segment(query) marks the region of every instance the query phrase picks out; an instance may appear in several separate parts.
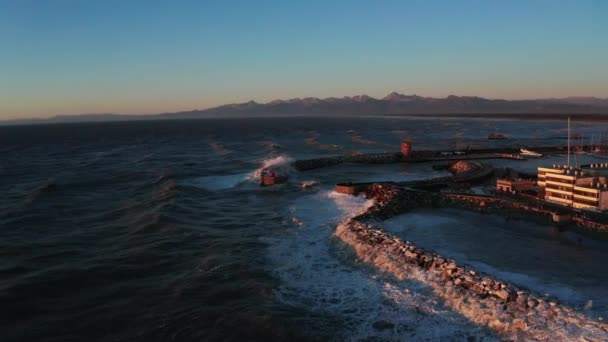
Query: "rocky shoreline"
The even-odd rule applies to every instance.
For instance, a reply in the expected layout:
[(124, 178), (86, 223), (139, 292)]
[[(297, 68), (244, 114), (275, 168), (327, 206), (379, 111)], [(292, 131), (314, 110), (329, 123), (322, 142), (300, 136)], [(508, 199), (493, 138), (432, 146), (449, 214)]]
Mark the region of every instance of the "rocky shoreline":
[(344, 221), (338, 225), (335, 235), (352, 248), (360, 259), (401, 280), (406, 279), (416, 280), (425, 284), (450, 307), (475, 323), (486, 326), (506, 338), (520, 340), (565, 341), (581, 340), (588, 341), (608, 341), (608, 325), (599, 318), (592, 318), (567, 306), (531, 293), (512, 284), (500, 281), (466, 266), (458, 265), (454, 260), (440, 256), (436, 253), (419, 248), (409, 241), (404, 241), (386, 232), (379, 226), (379, 222), (404, 213), (413, 208), (438, 206), (444, 200), (440, 194), (405, 190), (392, 184), (373, 184), (365, 190), (367, 197), (375, 199), (376, 203), (365, 212)]

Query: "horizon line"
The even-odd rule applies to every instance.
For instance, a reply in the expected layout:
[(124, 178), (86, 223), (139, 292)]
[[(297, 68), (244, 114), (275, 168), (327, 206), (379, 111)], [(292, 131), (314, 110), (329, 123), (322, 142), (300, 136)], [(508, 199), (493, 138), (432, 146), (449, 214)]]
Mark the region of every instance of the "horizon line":
[(317, 96), (308, 96), (284, 98), (277, 98), (265, 101), (253, 99), (245, 100), (240, 101), (236, 99), (234, 101), (212, 106), (188, 109), (177, 109), (169, 111), (147, 112), (123, 112), (119, 111), (99, 112), (88, 112), (66, 113), (51, 114), (47, 116), (30, 116), (24, 117), (12, 116), (0, 120), (0, 122), (15, 121), (46, 120), (61, 117), (93, 116), (98, 115), (133, 116), (149, 116), (196, 111), (205, 111), (225, 106), (252, 103), (261, 105), (265, 105), (280, 101), (287, 101), (311, 99), (325, 100), (330, 99), (351, 99), (357, 97), (368, 97), (374, 100), (383, 100), (387, 97), (394, 94), (401, 96), (405, 96), (438, 99), (446, 99), (450, 97), (469, 98), (476, 98), (488, 100), (519, 101), (541, 101), (546, 100), (583, 99), (592, 99), (608, 101), (608, 96), (603, 97), (588, 95), (571, 95), (559, 97), (554, 96), (548, 97), (505, 98), (495, 97), (486, 97), (475, 95), (457, 95), (453, 93), (443, 96), (427, 96), (414, 93), (401, 93), (396, 91), (392, 91), (382, 97), (376, 97), (368, 95), (364, 93), (353, 95), (319, 97)]

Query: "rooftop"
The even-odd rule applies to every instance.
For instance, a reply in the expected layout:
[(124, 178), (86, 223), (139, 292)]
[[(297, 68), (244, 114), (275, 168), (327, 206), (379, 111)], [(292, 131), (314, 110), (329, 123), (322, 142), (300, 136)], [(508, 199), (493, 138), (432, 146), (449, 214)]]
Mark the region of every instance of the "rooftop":
[(551, 167), (538, 167), (539, 175), (540, 177), (540, 172), (544, 172), (547, 178), (552, 180), (559, 181), (560, 178), (564, 180), (559, 182), (573, 181), (575, 186), (581, 188), (588, 188), (601, 189), (601, 191), (608, 191), (608, 182), (607, 177), (599, 175), (591, 170), (597, 170), (594, 168), (608, 167), (608, 163), (604, 164), (592, 164), (578, 167), (563, 165), (559, 165), (555, 164)]

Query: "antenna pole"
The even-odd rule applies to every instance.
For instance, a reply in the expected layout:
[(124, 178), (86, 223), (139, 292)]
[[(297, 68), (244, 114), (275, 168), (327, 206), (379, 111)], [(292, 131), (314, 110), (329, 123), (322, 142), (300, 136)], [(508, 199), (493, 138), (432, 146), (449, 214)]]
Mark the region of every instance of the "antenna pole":
[(568, 143), (567, 147), (568, 151), (567, 156), (567, 166), (570, 167), (570, 117), (568, 117), (568, 137), (567, 141)]

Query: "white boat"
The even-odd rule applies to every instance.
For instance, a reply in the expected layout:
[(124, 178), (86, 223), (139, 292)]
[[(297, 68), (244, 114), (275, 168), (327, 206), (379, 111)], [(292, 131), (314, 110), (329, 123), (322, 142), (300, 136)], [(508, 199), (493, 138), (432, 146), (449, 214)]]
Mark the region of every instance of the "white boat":
[(520, 150), (521, 154), (526, 156), (533, 157), (541, 157), (544, 155), (541, 153), (529, 150), (522, 148)]

